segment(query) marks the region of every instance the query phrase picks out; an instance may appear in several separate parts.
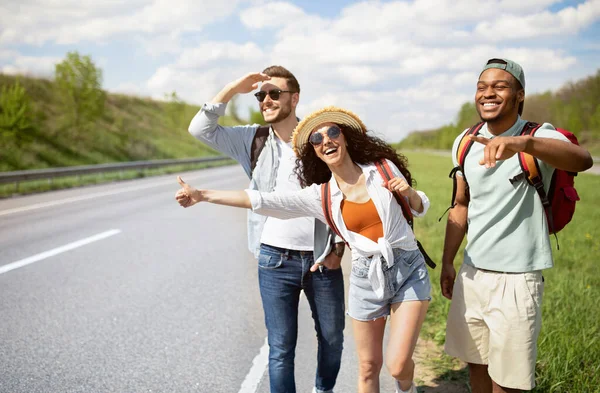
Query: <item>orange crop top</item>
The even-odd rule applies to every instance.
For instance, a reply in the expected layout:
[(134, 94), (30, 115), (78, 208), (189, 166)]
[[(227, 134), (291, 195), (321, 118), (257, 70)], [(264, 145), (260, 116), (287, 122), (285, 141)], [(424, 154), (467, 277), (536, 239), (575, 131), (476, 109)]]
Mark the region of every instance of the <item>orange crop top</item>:
[(353, 232), (358, 233), (376, 242), (383, 236), (383, 229), (382, 222), (371, 198), (366, 203), (357, 203), (345, 200), (343, 200), (341, 206), (342, 216), (347, 229)]

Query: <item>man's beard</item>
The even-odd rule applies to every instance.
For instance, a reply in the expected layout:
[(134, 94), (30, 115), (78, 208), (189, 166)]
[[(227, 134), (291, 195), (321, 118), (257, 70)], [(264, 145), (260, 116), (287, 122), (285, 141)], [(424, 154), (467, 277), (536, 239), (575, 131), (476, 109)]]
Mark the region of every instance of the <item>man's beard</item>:
[(290, 106), (288, 102), (288, 105), (281, 105), (279, 111), (279, 112), (275, 118), (270, 121), (270, 123), (277, 123), (282, 121), (286, 119), (291, 113), (292, 112), (291, 105)]

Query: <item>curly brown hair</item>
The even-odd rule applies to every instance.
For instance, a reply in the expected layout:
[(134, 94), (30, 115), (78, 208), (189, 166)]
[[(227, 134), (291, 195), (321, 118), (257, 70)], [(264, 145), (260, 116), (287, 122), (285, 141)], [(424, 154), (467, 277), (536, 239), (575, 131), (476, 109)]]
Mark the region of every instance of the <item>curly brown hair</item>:
[[(382, 159), (387, 159), (391, 161), (395, 164), (411, 186), (415, 186), (416, 182), (412, 177), (408, 168), (408, 161), (406, 157), (392, 148), (389, 144), (379, 138), (367, 133), (360, 133), (343, 125), (338, 124), (347, 142), (347, 150), (351, 158), (354, 163), (364, 165), (376, 162)], [(332, 174), (329, 168), (316, 154), (314, 149), (310, 143), (305, 143), (300, 150), (300, 156), (296, 161), (296, 167), (294, 171), (298, 178), (302, 187), (306, 187), (315, 184), (321, 184), (330, 180)]]

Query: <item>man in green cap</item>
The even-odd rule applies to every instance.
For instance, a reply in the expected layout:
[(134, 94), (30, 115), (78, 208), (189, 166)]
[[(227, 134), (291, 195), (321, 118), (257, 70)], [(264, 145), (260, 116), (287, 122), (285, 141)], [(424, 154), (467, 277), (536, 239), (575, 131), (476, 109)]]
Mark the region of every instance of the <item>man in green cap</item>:
[[(549, 229), (543, 206), (535, 188), (524, 180), (512, 182), (508, 180), (521, 173), (518, 152), (529, 153), (537, 162), (547, 192), (555, 168), (578, 173), (590, 168), (593, 162), (589, 152), (570, 141), (546, 122), (531, 136), (520, 135), (527, 122), (521, 118), (525, 97), (525, 77), (522, 67), (514, 61), (494, 58), (488, 61), (480, 74), (475, 95), (475, 105), (483, 123), (477, 135), (468, 136), (473, 143), (457, 176), (455, 206), (450, 210), (446, 230), (441, 281), (442, 295), (452, 300), (448, 317), (445, 349), (447, 353), (468, 363), (472, 393), (517, 392), (534, 389), (537, 340), (541, 326), (541, 307), (544, 284), (542, 270), (553, 266)], [(454, 260), (465, 234), (467, 239), (463, 262), (457, 277)], [(454, 167), (459, 165), (458, 154), (466, 130), (456, 138), (453, 148)]]

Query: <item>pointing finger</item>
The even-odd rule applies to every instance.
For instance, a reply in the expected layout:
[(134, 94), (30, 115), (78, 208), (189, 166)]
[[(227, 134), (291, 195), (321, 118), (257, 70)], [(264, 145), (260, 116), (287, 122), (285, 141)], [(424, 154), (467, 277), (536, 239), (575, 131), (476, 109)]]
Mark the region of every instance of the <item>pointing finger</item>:
[(502, 155), (504, 152), (505, 148), (505, 144), (501, 144), (498, 149), (495, 157), (498, 161), (502, 156)]
[(470, 135), (469, 137), (472, 141), (480, 143), (484, 145), (488, 145), (490, 143), (490, 139), (485, 138), (480, 136)]

